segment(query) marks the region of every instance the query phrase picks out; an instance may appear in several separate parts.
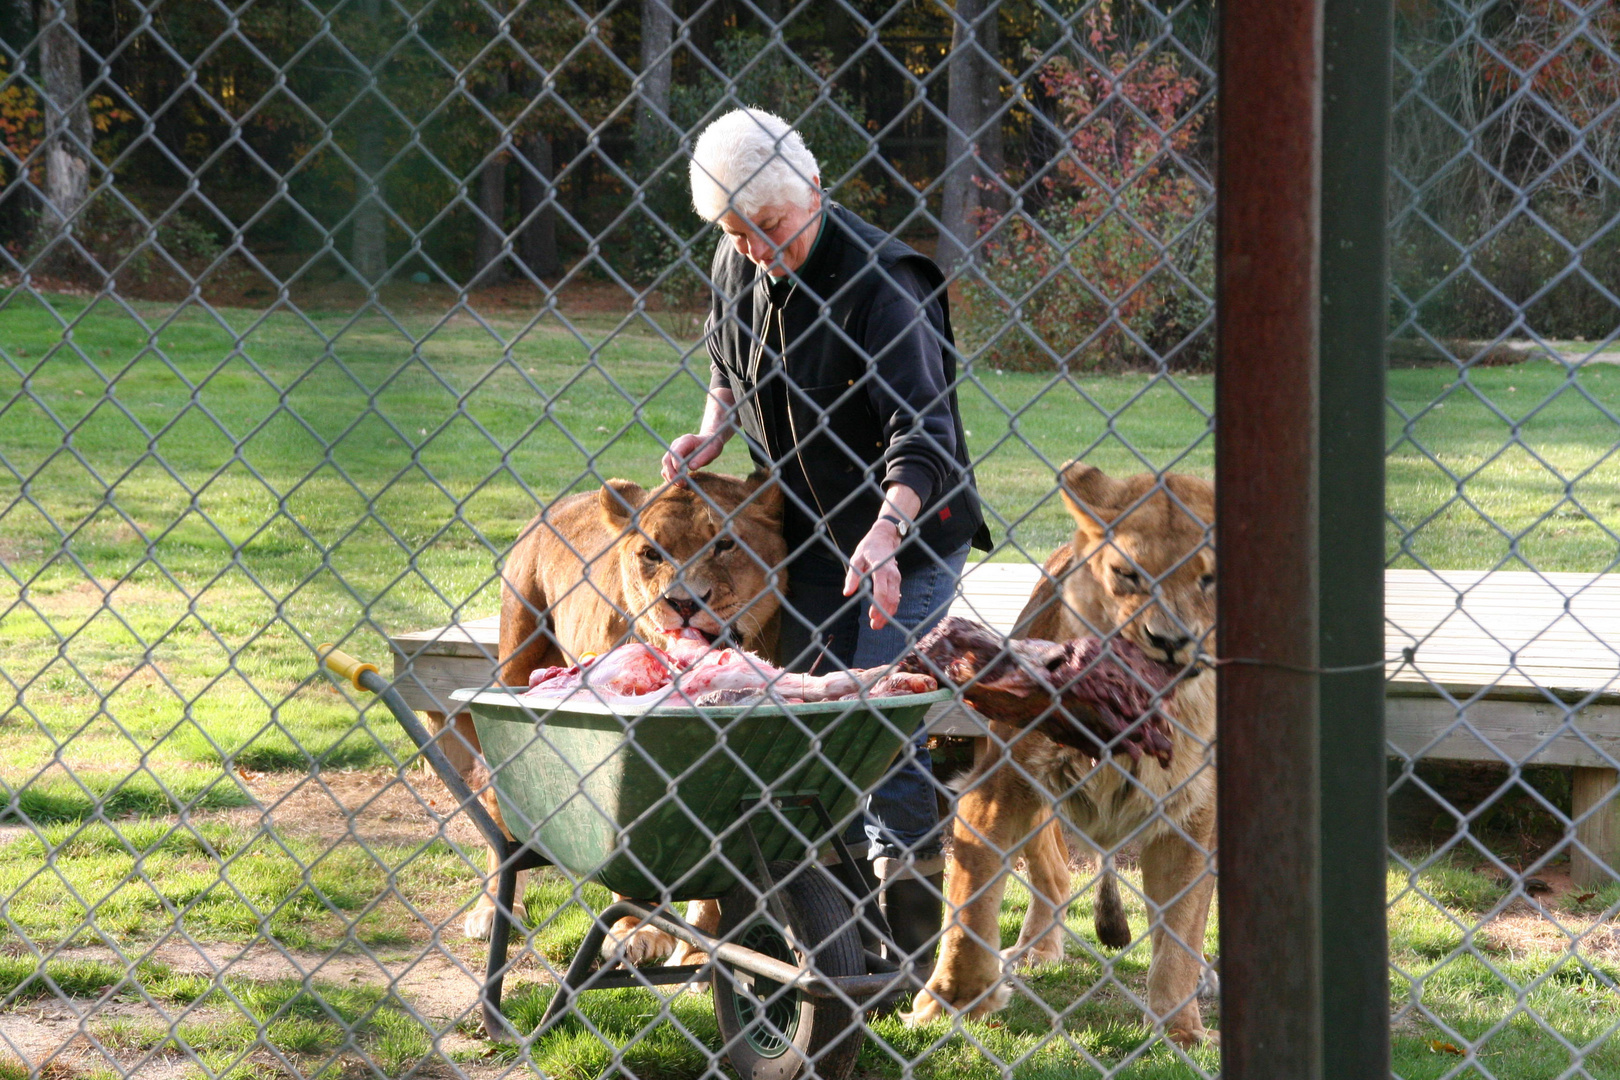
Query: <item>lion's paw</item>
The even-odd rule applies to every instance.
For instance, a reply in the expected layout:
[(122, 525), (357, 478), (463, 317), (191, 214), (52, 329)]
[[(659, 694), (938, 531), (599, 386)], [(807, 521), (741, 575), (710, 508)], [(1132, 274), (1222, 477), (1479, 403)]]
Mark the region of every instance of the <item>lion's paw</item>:
[(665, 964), (672, 967), (704, 965), (709, 961), (709, 954), (683, 941), (678, 941)]
[[(496, 903), (486, 895), (465, 917), (463, 925), (463, 932), (466, 937), (476, 940), (489, 940), (492, 936), (496, 913)], [(521, 901), (513, 904), (513, 922), (520, 926), (526, 922), (526, 910)]]
[(1184, 1050), (1202, 1047), (1220, 1048), (1220, 1032), (1200, 1027), (1196, 1029), (1167, 1030), (1166, 1034), (1169, 1039)]
[(1063, 939), (1057, 934), (1051, 934), (1041, 942), (1031, 945), (1021, 943), (1001, 951), (1004, 970), (1014, 970), (1032, 968), (1048, 964), (1060, 963), (1064, 957)]
[(961, 1015), (968, 1019), (980, 1019), (1001, 1010), (1010, 1000), (1013, 990), (1012, 986), (1004, 982), (970, 991), (947, 982), (936, 983), (932, 981), (914, 997), (912, 1010), (899, 1014), (904, 1025), (913, 1027), (952, 1015)]
[(621, 955), (626, 965), (637, 966), (667, 956), (673, 952), (677, 943), (675, 938), (662, 930), (644, 924), (636, 918), (627, 916), (621, 919), (610, 928), (602, 947), (603, 956)]

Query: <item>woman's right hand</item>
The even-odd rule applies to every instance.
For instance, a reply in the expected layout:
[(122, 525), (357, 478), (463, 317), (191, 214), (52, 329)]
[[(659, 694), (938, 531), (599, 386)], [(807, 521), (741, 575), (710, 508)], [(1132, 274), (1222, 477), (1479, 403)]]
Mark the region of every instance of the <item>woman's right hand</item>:
[(706, 435), (694, 433), (687, 433), (677, 437), (671, 442), (662, 462), (661, 474), (664, 480), (685, 486), (685, 472), (703, 467), (719, 457), (724, 447), (725, 439), (719, 434)]

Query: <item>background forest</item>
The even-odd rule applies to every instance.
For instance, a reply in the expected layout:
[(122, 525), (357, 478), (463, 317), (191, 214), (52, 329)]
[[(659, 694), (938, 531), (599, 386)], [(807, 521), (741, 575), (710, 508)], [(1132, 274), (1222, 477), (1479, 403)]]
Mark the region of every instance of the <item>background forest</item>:
[[(338, 283), (618, 282), (625, 296), (688, 310), (701, 300), (710, 243), (685, 201), (684, 150), (706, 121), (739, 103), (771, 107), (803, 128), (836, 198), (964, 270), (960, 321), (970, 346), (990, 348), (1006, 368), (1196, 366), (1206, 361), (1212, 312), (1213, 0), (1074, 3), (856, 0), (791, 5), (784, 0), (525, 0), (265, 0), (237, 5), (103, 0), (0, 1), (1, 242), (13, 276), (30, 264), (35, 281), (179, 299), (190, 292), (251, 307)], [(1396, 276), (1391, 324), (1399, 333), (1485, 341), (1527, 334), (1599, 341), (1615, 334), (1620, 260), (1618, 11), (1599, 5), (1590, 23), (1560, 0), (1456, 4), (1400, 0), (1393, 214)]]

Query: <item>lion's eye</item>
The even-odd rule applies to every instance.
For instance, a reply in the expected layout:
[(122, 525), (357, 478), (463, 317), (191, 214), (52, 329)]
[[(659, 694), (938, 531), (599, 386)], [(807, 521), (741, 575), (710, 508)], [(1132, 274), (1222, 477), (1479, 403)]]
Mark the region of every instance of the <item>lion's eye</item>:
[(715, 540), (714, 545), (714, 549), (716, 553), (722, 553), (731, 550), (736, 547), (736, 541), (727, 537), (720, 537)]
[(1114, 575), (1117, 586), (1128, 591), (1139, 591), (1141, 587), (1141, 580), (1139, 574), (1134, 570), (1122, 568), (1114, 568)]
[(1215, 575), (1211, 573), (1202, 574), (1199, 580), (1200, 588), (1207, 592), (1211, 590), (1215, 584)]
[(640, 554), (643, 559), (651, 562), (658, 562), (662, 561), (662, 557), (656, 548), (649, 546), (642, 548)]

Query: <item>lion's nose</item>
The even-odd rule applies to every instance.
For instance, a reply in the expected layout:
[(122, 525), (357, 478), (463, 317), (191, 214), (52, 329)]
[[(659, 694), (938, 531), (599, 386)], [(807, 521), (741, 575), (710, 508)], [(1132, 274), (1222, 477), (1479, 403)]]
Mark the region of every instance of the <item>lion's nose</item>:
[(1169, 636), (1159, 634), (1149, 630), (1146, 634), (1147, 640), (1152, 647), (1161, 651), (1167, 656), (1173, 657), (1191, 642), (1191, 637), (1187, 635)]
[(685, 622), (689, 622), (699, 611), (703, 601), (708, 600), (709, 593), (705, 593), (701, 599), (695, 599), (688, 597), (666, 596), (666, 601), (675, 613)]

